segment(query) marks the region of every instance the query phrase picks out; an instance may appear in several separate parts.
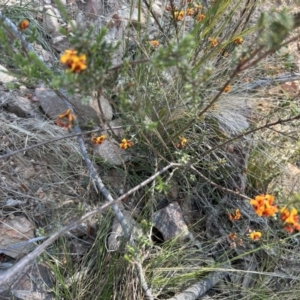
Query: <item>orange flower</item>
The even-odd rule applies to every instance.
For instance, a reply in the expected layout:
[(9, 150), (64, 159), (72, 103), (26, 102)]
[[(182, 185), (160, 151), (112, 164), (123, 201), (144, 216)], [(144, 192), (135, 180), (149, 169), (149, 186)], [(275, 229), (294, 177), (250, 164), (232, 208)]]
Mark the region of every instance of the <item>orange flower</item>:
[(229, 213), (228, 216), (230, 221), (239, 220), (241, 218), (241, 214), (239, 209), (236, 209), (234, 213), (234, 214)]
[(129, 141), (131, 140), (123, 139), (119, 145), (121, 149), (125, 150), (126, 149), (129, 147), (132, 147), (133, 146), (133, 142)]
[(229, 85), (227, 86), (223, 89), (223, 92), (227, 93), (228, 92), (231, 90), (231, 86)]
[(184, 148), (185, 147), (187, 143), (187, 139), (183, 137), (179, 137), (180, 142), (175, 144), (176, 148)]
[(102, 136), (95, 136), (91, 137), (91, 142), (94, 144), (101, 145), (104, 141), (106, 138), (106, 136), (104, 135), (100, 135)]
[(251, 198), (250, 203), (253, 207), (254, 208), (257, 215), (260, 216), (272, 216), (278, 211), (278, 207), (274, 205), (273, 204), (274, 200), (274, 196), (270, 195), (265, 195), (261, 194), (263, 195), (256, 196), (255, 199), (252, 199)]
[(86, 69), (86, 55), (84, 54), (78, 56), (76, 50), (65, 50), (64, 54), (60, 57), (60, 61), (61, 63), (66, 65), (72, 72), (77, 73), (78, 73)]
[(179, 137), (180, 141), (180, 143), (181, 147), (185, 147), (187, 143), (187, 142), (186, 138), (182, 137)]
[(197, 21), (199, 22), (203, 21), (206, 16), (203, 14), (199, 14), (197, 17)]
[(182, 21), (184, 17), (185, 12), (183, 11), (178, 11), (174, 12), (174, 17), (176, 21)]
[(216, 47), (218, 45), (219, 41), (217, 38), (214, 38), (210, 37), (209, 40), (212, 48)]
[(298, 212), (295, 208), (292, 208), (288, 217), (286, 218), (285, 223), (287, 223), (295, 225), (297, 222), (298, 224), (299, 219)]
[(66, 111), (57, 116), (57, 118), (55, 122), (55, 124), (66, 129), (68, 129), (72, 127), (74, 123), (75, 117), (71, 112), (70, 108), (69, 110), (68, 108)]
[(234, 43), (238, 45), (243, 43), (243, 38), (241, 37), (239, 37), (235, 39), (234, 42)]
[(159, 42), (156, 40), (151, 40), (153, 41), (149, 41), (150, 45), (154, 47), (158, 47), (159, 46)]
[(186, 15), (189, 16), (193, 16), (198, 12), (193, 8), (188, 8), (186, 11)]
[(284, 223), (284, 229), (290, 233), (293, 233), (295, 229), (296, 230), (299, 231), (300, 229), (299, 219), (298, 212), (296, 208), (291, 208), (291, 210), (288, 210), (287, 207), (284, 207), (280, 209), (281, 219)]
[(21, 21), (19, 25), (19, 29), (21, 30), (25, 30), (29, 25), (29, 23), (30, 23), (28, 19), (25, 19)]
[(229, 240), (234, 241), (237, 237), (238, 236), (234, 233), (230, 233), (228, 236)]
[(287, 232), (292, 233), (294, 232), (294, 226), (290, 225), (286, 225), (285, 227), (284, 225), (284, 228)]
[(252, 231), (249, 235), (249, 236), (252, 240), (256, 241), (260, 239), (262, 235), (262, 233), (258, 231)]

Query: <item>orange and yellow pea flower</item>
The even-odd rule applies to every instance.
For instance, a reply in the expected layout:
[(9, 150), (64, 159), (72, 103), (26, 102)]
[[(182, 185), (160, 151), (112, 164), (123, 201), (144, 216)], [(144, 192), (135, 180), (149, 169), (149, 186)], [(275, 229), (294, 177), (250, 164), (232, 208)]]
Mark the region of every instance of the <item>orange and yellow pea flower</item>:
[(255, 199), (251, 199), (250, 202), (250, 203), (253, 207), (255, 211), (258, 216), (262, 216), (266, 217), (267, 216), (273, 216), (277, 211), (278, 213), (278, 207), (274, 205), (273, 206), (274, 200), (274, 196), (272, 195), (266, 195), (262, 194), (255, 197)]
[(150, 45), (154, 47), (158, 47), (159, 45), (159, 41), (155, 40), (151, 40), (153, 41), (149, 41)]
[(241, 214), (239, 209), (236, 209), (234, 213), (230, 214), (232, 213), (228, 213), (228, 217), (230, 221), (240, 220), (239, 219), (241, 218)]
[(238, 45), (243, 43), (243, 38), (241, 37), (239, 37), (234, 40), (234, 44)]
[(220, 41), (216, 38), (209, 37), (211, 38), (207, 39), (210, 41), (211, 48), (213, 48), (217, 46), (219, 42)]
[(87, 68), (86, 61), (86, 55), (84, 54), (78, 55), (76, 50), (65, 50), (64, 54), (60, 57), (60, 62), (68, 67), (72, 72), (77, 73), (81, 72), (82, 71)]
[(104, 141), (106, 138), (106, 136), (105, 135), (102, 135), (98, 136), (92, 136), (91, 138), (91, 142), (96, 145), (101, 145)]
[(177, 143), (175, 144), (176, 148), (184, 148), (185, 147), (187, 143), (187, 139), (183, 137), (179, 137), (179, 141), (180, 139), (179, 143)]
[(198, 12), (193, 8), (188, 8), (186, 11), (186, 15), (189, 16), (193, 16)]
[(57, 118), (55, 122), (56, 124), (57, 125), (66, 129), (68, 129), (72, 127), (74, 123), (75, 117), (71, 112), (70, 108), (69, 110), (68, 108), (66, 111), (57, 116)]
[(126, 150), (128, 148), (133, 146), (133, 142), (124, 138), (119, 145), (121, 149)]
[(223, 92), (227, 93), (231, 90), (231, 86), (229, 85), (227, 85), (223, 90)]
[(299, 217), (298, 212), (296, 208), (291, 208), (290, 211), (287, 207), (283, 207), (280, 211), (281, 219), (283, 222), (285, 226), (284, 225), (284, 229), (290, 233), (292, 233), (295, 231), (293, 230), (299, 231), (300, 229)]
[(185, 12), (183, 11), (175, 11), (174, 14), (174, 19), (177, 21), (182, 21), (185, 15)]
[(260, 239), (262, 235), (262, 233), (258, 231), (253, 231), (249, 233), (249, 237), (253, 240), (256, 241)]
[(26, 30), (24, 29), (28, 28), (29, 24), (30, 23), (28, 19), (26, 19), (22, 20), (19, 24), (19, 29), (22, 30)]
[(202, 22), (206, 16), (203, 14), (198, 14), (197, 19), (198, 22)]

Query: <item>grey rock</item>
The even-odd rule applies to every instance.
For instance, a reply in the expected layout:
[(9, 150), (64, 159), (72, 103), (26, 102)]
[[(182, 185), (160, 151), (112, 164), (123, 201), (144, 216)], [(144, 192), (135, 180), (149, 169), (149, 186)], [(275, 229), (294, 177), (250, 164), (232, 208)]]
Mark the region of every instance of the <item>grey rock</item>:
[[(67, 107), (63, 100), (53, 91), (49, 89), (43, 88), (36, 88), (35, 93), (40, 102), (41, 107), (48, 117), (53, 118), (51, 119), (56, 119), (56, 117), (67, 109)], [(75, 113), (77, 118), (78, 118), (79, 124), (83, 124), (91, 119), (97, 123), (99, 123), (99, 119), (97, 113), (93, 108), (88, 105), (82, 104), (79, 99), (73, 99), (70, 99), (70, 103), (74, 106)]]
[(124, 150), (120, 148), (118, 142), (112, 138), (108, 138), (110, 139), (105, 139), (103, 143), (99, 145), (93, 145), (93, 151), (94, 155), (99, 157), (103, 159), (106, 162), (112, 165), (120, 165), (125, 162), (129, 161), (131, 158), (131, 156), (128, 149)]
[(31, 115), (32, 109), (31, 102), (27, 98), (18, 96), (13, 93), (8, 93), (6, 96), (5, 103), (4, 101), (3, 106), (8, 112), (13, 113), (19, 117), (26, 117), (30, 115)]
[(152, 220), (154, 224), (154, 228), (155, 226), (163, 236), (164, 240), (166, 241), (176, 237), (181, 241), (189, 237), (189, 231), (187, 226), (184, 220), (182, 210), (177, 202), (173, 202), (166, 207), (154, 213)]

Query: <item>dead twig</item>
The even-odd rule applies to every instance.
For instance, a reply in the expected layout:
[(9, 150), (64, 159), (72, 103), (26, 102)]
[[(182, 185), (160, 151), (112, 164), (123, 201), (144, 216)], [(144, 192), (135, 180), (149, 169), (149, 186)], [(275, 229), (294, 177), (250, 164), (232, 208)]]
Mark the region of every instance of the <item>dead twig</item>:
[(216, 270), (202, 280), (194, 284), (178, 295), (168, 299), (169, 300), (195, 300), (204, 295), (223, 278), (229, 273), (229, 264), (226, 264), (220, 268), (216, 268)]
[(221, 190), (225, 191), (238, 196), (248, 200), (252, 199), (251, 198), (243, 194), (232, 190), (221, 186), (215, 183), (209, 179), (200, 172), (193, 166), (191, 164), (190, 168), (206, 181), (212, 185), (216, 187)]
[[(105, 130), (98, 128), (100, 129), (97, 129), (85, 132), (77, 133), (75, 133), (67, 135), (53, 139), (42, 142), (39, 143), (31, 146), (25, 147), (23, 148), (0, 156), (0, 159), (4, 159), (15, 155), (16, 154), (30, 150), (37, 147), (43, 146), (50, 143), (56, 142), (61, 140), (78, 136), (90, 134), (92, 133), (104, 131)], [(117, 129), (122, 128), (122, 126), (118, 126), (116, 127), (112, 127), (112, 129)], [(108, 130), (107, 128), (106, 130)]]

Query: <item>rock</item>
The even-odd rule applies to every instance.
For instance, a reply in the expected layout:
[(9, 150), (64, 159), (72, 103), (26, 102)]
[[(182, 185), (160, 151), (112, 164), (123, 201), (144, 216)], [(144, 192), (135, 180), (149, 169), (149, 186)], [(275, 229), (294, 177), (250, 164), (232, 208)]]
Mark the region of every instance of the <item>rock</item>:
[[(124, 232), (120, 223), (116, 217), (115, 217), (113, 222), (112, 231), (109, 236), (108, 241), (108, 249), (111, 251), (117, 251), (122, 241), (122, 237), (124, 236)], [(135, 238), (142, 234), (142, 230), (138, 227), (135, 221), (132, 217), (130, 212), (126, 211), (122, 211), (123, 214), (127, 224), (130, 229), (132, 229), (131, 238)]]
[(17, 78), (14, 77), (6, 73), (7, 72), (9, 71), (4, 67), (1, 64), (0, 66), (0, 82), (5, 83), (7, 83), (17, 81)]
[(8, 112), (16, 114), (19, 117), (26, 117), (31, 115), (32, 108), (30, 100), (28, 98), (17, 96), (11, 93), (7, 96), (5, 103), (4, 102), (3, 106)]
[(58, 35), (60, 36), (53, 37), (51, 40), (52, 47), (56, 50), (60, 52), (62, 52), (69, 47), (69, 42), (67, 37), (66, 36)]
[(56, 15), (52, 9), (48, 9), (44, 12), (43, 17), (43, 27), (47, 32), (51, 34), (51, 33), (58, 32), (59, 28), (59, 24), (58, 19)]
[[(106, 98), (101, 95), (100, 98), (100, 100), (101, 110), (100, 109), (98, 104), (97, 97), (91, 97), (89, 100), (89, 105), (96, 111), (99, 118), (99, 119), (103, 119), (103, 121), (108, 121), (112, 120), (113, 116), (113, 111), (112, 107), (107, 98)], [(102, 114), (103, 112), (103, 116)], [(101, 111), (102, 110), (102, 113)]]
[(35, 247), (34, 244), (28, 244), (18, 247), (13, 247), (14, 245), (22, 242), (26, 242), (29, 238), (30, 239), (34, 238), (34, 228), (36, 227), (23, 216), (17, 216), (12, 219), (8, 218), (0, 224), (0, 246), (2, 253), (3, 253), (13, 258), (17, 258), (31, 251)]
[(154, 226), (162, 235), (165, 241), (169, 240), (173, 238), (178, 237), (180, 241), (181, 241), (189, 237), (189, 231), (187, 226), (184, 220), (182, 210), (177, 202), (173, 202), (166, 207), (154, 213), (152, 219)]
[(67, 25), (67, 29), (70, 33), (71, 32), (75, 29), (77, 28), (77, 24), (75, 20), (70, 20)]
[(87, 2), (82, 2), (85, 3), (86, 3), (85, 8), (84, 8), (86, 16), (90, 18), (96, 18), (100, 15), (101, 11), (101, 1), (97, 0), (87, 0)]
[[(15, 299), (15, 296), (17, 299), (30, 300), (49, 300), (54, 299), (52, 293), (48, 291), (49, 287), (53, 287), (53, 281), (51, 278), (51, 272), (48, 267), (44, 264), (38, 264), (34, 262), (26, 266), (23, 270), (8, 280), (7, 284), (0, 286), (0, 299)], [(2, 273), (1, 269), (0, 273)]]
[(277, 177), (273, 180), (271, 182), (268, 186), (268, 193), (272, 194), (277, 193), (281, 198), (285, 199), (289, 197), (294, 194), (300, 194), (300, 169), (296, 166), (292, 164), (288, 163), (285, 168), (283, 172)]
[(133, 9), (127, 6), (123, 5), (122, 8), (117, 11), (117, 15), (118, 15), (120, 19), (126, 20), (125, 25), (126, 26), (129, 24), (135, 26), (136, 26), (139, 24), (143, 26), (146, 24), (146, 19), (143, 12), (141, 10), (140, 15), (140, 20), (139, 17), (139, 9), (137, 8), (133, 8)]
[[(57, 96), (55, 92), (49, 89), (43, 88), (36, 88), (35, 93), (40, 102), (40, 104), (44, 112), (52, 119), (56, 119), (58, 115), (65, 111), (67, 108), (66, 104), (63, 101), (59, 96)], [(70, 99), (70, 103), (74, 105), (75, 114), (78, 119), (80, 125), (83, 124), (83, 125), (91, 119), (95, 122), (99, 124), (99, 119), (97, 113), (94, 109), (87, 105), (82, 104), (79, 99), (79, 97), (75, 97), (72, 99)]]
[(52, 63), (54, 58), (54, 57), (50, 52), (45, 50), (42, 46), (36, 43), (34, 43), (33, 46), (34, 49), (39, 56), (40, 57), (41, 57), (44, 62), (48, 63)]
[(162, 17), (163, 13), (162, 4), (160, 1), (156, 1), (152, 4), (151, 8), (154, 15), (158, 18)]
[(94, 155), (99, 157), (103, 159), (106, 162), (112, 165), (120, 165), (125, 162), (129, 161), (131, 158), (131, 154), (130, 156), (129, 150), (124, 150), (120, 148), (118, 142), (112, 138), (106, 138), (102, 144), (98, 145), (93, 144), (93, 151)]

